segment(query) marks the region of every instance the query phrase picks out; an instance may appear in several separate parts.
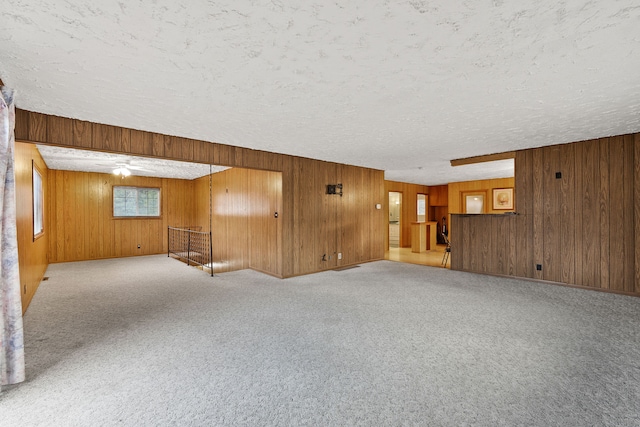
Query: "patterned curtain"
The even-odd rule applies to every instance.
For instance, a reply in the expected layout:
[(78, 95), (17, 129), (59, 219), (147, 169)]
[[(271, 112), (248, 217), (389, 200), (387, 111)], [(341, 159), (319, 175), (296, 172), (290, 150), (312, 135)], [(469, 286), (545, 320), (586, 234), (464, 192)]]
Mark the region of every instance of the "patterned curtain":
[(15, 108), (13, 98), (13, 91), (5, 87), (0, 87), (0, 240), (0, 371), (1, 385), (12, 384), (24, 381), (25, 375), (22, 311), (20, 288), (17, 239), (16, 208), (14, 158), (14, 148)]

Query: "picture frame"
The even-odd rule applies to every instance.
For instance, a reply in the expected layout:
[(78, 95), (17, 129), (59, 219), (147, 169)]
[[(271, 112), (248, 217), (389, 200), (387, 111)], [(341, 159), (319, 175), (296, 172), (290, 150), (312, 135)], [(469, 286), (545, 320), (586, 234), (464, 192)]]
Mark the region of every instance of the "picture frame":
[(511, 186), (511, 188), (497, 188), (493, 189), (493, 210), (514, 210), (514, 190)]

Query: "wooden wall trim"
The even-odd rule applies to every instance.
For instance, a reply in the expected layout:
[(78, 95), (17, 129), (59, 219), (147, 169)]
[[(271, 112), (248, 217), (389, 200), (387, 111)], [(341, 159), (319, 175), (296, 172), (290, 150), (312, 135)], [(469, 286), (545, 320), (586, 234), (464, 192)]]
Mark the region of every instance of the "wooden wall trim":
[[(515, 277), (518, 279), (541, 284), (559, 286), (599, 292), (610, 293), (633, 297), (640, 297), (640, 293), (631, 292), (597, 288), (562, 282), (540, 279), (525, 277)], [(481, 273), (489, 276), (505, 278), (514, 278), (514, 276), (509, 274), (487, 273)], [(470, 270), (456, 268), (455, 270), (470, 273), (477, 274), (478, 272)]]
[[(16, 141), (84, 149), (112, 153), (124, 153), (149, 157), (244, 168), (277, 171), (283, 172), (283, 158), (303, 158), (247, 148), (231, 146), (201, 140), (197, 140), (90, 122), (16, 109)], [(337, 164), (313, 159), (307, 159), (329, 165)]]
[(451, 167), (473, 164), (502, 160), (513, 159), (515, 158), (516, 153), (514, 150), (509, 152), (498, 153), (492, 154), (470, 157), (450, 160)]

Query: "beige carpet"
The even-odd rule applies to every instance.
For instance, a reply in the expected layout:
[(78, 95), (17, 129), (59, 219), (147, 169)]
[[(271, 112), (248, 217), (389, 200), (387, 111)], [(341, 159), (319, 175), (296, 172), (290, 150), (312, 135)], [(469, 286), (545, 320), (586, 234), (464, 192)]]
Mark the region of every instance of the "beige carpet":
[(25, 319), (28, 382), (4, 390), (0, 395), (0, 426), (106, 426), (207, 425), (286, 426), (505, 425), (640, 426), (640, 299), (386, 261), (364, 264), (359, 268), (281, 280), (248, 270), (211, 276), (163, 255), (125, 259), (51, 265)]

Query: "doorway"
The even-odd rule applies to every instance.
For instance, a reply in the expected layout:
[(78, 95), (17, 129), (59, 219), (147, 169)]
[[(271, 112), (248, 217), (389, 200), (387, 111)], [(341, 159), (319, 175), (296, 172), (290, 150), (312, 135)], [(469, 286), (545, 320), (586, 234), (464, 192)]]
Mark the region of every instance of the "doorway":
[(401, 228), (402, 206), (402, 193), (398, 192), (389, 192), (389, 248), (399, 248), (401, 244)]

